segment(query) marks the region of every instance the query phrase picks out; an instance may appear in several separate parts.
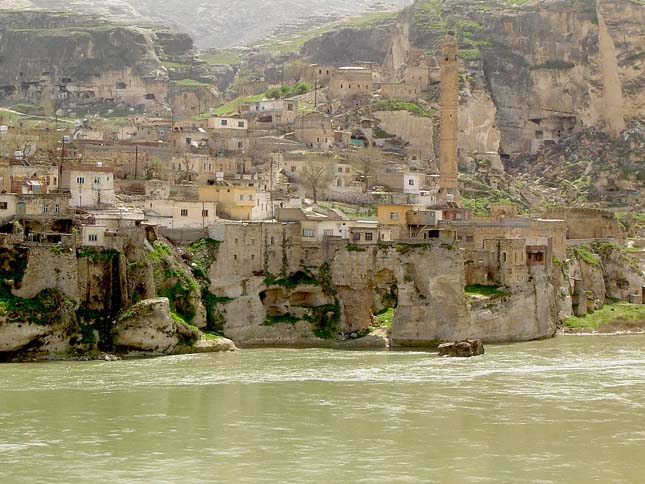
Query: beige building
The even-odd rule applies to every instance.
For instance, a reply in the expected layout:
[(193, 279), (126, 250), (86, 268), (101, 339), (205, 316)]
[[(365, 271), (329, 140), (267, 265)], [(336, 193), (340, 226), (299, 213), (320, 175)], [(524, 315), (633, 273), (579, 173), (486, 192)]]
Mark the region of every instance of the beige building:
[(417, 85), (397, 82), (380, 83), (380, 92), (382, 97), (387, 99), (401, 101), (408, 101), (413, 100), (419, 97), (420, 89), (416, 86)]
[(145, 214), (147, 220), (162, 227), (174, 229), (181, 228), (204, 228), (217, 220), (217, 202), (166, 199), (168, 200), (151, 200), (146, 203)]
[(374, 88), (374, 79), (372, 70), (364, 67), (341, 67), (332, 73), (330, 80), (328, 95), (329, 99), (342, 99), (347, 97), (359, 95), (362, 96), (369, 96)]
[(332, 126), (331, 118), (320, 113), (316, 112), (311, 112), (297, 117), (295, 121), (295, 137), (297, 141), (304, 143), (307, 148), (324, 151), (328, 150), (333, 146), (335, 137), (334, 130)]
[(114, 187), (114, 169), (110, 167), (104, 167), (100, 165), (63, 165), (60, 188), (70, 192), (70, 204), (72, 207), (93, 208), (97, 208), (114, 205), (115, 198)]
[(257, 186), (250, 186), (249, 184), (236, 186), (228, 182), (221, 182), (211, 186), (199, 186), (199, 198), (201, 202), (215, 202), (217, 205), (218, 212), (221, 217), (233, 220), (240, 220), (255, 221), (266, 220), (272, 217), (272, 209), (270, 201), (270, 194), (264, 191), (260, 191)]

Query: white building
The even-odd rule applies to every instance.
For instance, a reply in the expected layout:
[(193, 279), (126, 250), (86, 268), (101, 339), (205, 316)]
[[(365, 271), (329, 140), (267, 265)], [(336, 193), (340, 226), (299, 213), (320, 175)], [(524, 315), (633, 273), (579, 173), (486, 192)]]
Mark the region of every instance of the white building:
[(112, 167), (104, 167), (100, 165), (76, 165), (74, 166), (63, 166), (61, 180), (60, 188), (70, 192), (70, 206), (84, 208), (97, 208), (113, 206), (115, 201), (114, 182), (114, 171)]

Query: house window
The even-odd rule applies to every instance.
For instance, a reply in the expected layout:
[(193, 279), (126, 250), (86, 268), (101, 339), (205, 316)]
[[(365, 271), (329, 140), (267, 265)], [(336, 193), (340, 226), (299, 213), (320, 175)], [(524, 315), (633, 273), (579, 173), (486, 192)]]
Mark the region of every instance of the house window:
[(60, 211), (60, 206), (59, 204), (55, 204), (54, 208), (54, 212), (57, 213), (61, 212)]
[(240, 128), (244, 128), (245, 126), (244, 127), (244, 123), (243, 121), (239, 121), (238, 123), (238, 127)]
[(294, 105), (292, 104), (288, 104), (288, 111), (294, 111)]
[(249, 201), (253, 201), (254, 198), (252, 194), (250, 195), (249, 196)]
[(7, 210), (8, 208), (8, 203), (6, 202), (0, 202), (0, 210)]
[(187, 217), (188, 215), (188, 209), (181, 209), (181, 216), (183, 217)]
[(85, 178), (83, 177), (77, 177), (76, 179), (76, 183), (79, 185), (83, 185), (85, 182)]
[(88, 239), (91, 242), (97, 242), (98, 240), (98, 235), (96, 234), (89, 234)]
[(408, 182), (409, 186), (414, 186), (414, 181), (413, 179), (409, 179)]
[(341, 167), (339, 167), (338, 170), (339, 173), (342, 173), (343, 172), (343, 168)]
[(314, 231), (311, 229), (303, 229), (302, 233), (303, 237), (307, 237), (312, 238), (314, 237)]
[(324, 236), (333, 236), (334, 231), (332, 230), (334, 229), (325, 229), (324, 232)]
[(353, 241), (360, 241), (361, 239), (361, 234), (357, 232), (355, 233), (353, 233), (352, 236)]
[(242, 193), (240, 196), (239, 194), (240, 201), (244, 201), (244, 196)]
[(399, 214), (395, 212), (391, 212), (390, 215), (390, 220), (399, 220)]
[(345, 173), (349, 173), (351, 172), (351, 168), (350, 167), (346, 167), (345, 172)]
[(94, 184), (98, 185), (99, 184), (101, 183), (101, 178), (99, 177), (95, 177), (94, 180)]
[(209, 211), (205, 209), (203, 210), (202, 211), (202, 217), (208, 217), (209, 215)]
[(473, 243), (474, 239), (474, 236), (466, 236), (466, 242), (469, 243)]
[(372, 241), (373, 239), (373, 234), (371, 233), (365, 233), (365, 240), (368, 241)]
[(43, 207), (43, 213), (47, 213), (49, 212), (49, 208), (48, 204), (44, 204)]
[(271, 243), (272, 245), (275, 244), (275, 238), (273, 235), (270, 240), (271, 240)]
[(294, 165), (290, 167), (290, 171), (292, 172), (296, 172), (296, 166)]
[(226, 126), (228, 125), (228, 121), (226, 120), (221, 120), (221, 126)]

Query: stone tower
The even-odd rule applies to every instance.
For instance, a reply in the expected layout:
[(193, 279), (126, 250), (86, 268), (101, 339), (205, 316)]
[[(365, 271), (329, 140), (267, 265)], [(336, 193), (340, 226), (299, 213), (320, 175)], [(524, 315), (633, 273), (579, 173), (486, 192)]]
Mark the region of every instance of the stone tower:
[(458, 185), (458, 151), (457, 144), (458, 122), (458, 74), (459, 68), (457, 55), (458, 49), (456, 40), (453, 32), (448, 32), (443, 43), (440, 62), (441, 72), (440, 97), (440, 174), (438, 203), (444, 206), (450, 203), (459, 204), (460, 200)]

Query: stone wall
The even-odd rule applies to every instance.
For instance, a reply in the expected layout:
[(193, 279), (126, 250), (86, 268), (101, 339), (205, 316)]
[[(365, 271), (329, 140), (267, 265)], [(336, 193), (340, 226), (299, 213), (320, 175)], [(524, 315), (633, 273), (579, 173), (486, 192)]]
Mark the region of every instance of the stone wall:
[(12, 291), (15, 296), (26, 298), (33, 298), (45, 289), (57, 289), (70, 298), (79, 301), (79, 289), (76, 259), (76, 254), (74, 250), (57, 246), (30, 246), (27, 266), (20, 286)]

